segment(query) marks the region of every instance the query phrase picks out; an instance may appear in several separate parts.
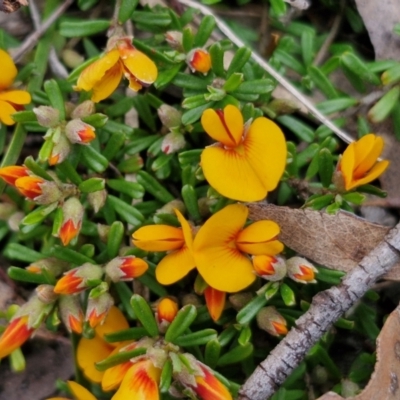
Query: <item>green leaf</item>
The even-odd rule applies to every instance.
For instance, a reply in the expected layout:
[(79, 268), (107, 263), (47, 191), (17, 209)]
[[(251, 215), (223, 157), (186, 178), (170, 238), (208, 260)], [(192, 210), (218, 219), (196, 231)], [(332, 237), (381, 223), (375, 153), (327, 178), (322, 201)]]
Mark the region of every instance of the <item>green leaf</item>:
[(254, 349), (252, 344), (250, 343), (245, 344), (247, 345), (234, 347), (233, 349), (226, 353), (221, 356), (216, 364), (220, 367), (222, 367), (240, 362), (244, 360), (252, 355)]
[(120, 149), (124, 144), (126, 139), (126, 135), (122, 132), (114, 132), (110, 137), (103, 151), (102, 150), (102, 155), (109, 161), (111, 161), (117, 154)]
[(320, 210), (326, 207), (330, 204), (331, 204), (334, 199), (334, 195), (332, 194), (327, 194), (325, 195), (319, 195), (311, 196), (305, 203), (303, 207), (307, 207), (311, 208), (315, 210)]
[(315, 66), (309, 66), (308, 69), (308, 74), (310, 78), (315, 84), (328, 98), (333, 99), (338, 97), (338, 93), (329, 79), (322, 71), (322, 70)]
[(12, 260), (16, 260), (25, 262), (32, 263), (45, 257), (42, 254), (23, 245), (16, 243), (10, 243), (3, 249), (3, 256), (4, 256)]
[(29, 283), (53, 285), (55, 284), (55, 279), (49, 281), (49, 274), (46, 275), (42, 273), (34, 273), (26, 270), (22, 268), (12, 266), (8, 268), (7, 273), (11, 279), (23, 282), (29, 282)]
[(146, 348), (137, 348), (130, 351), (122, 351), (110, 356), (103, 360), (99, 362), (95, 363), (95, 366), (98, 371), (104, 371), (110, 368), (120, 364), (128, 361), (133, 358), (146, 354), (147, 350)]
[(185, 125), (193, 124), (195, 122), (199, 120), (203, 112), (207, 109), (212, 107), (214, 103), (215, 102), (209, 102), (201, 106), (197, 107), (185, 112), (182, 116), (182, 124)]
[(319, 151), (318, 156), (319, 174), (323, 187), (328, 188), (330, 185), (332, 181), (333, 171), (334, 173), (333, 157), (331, 153), (328, 148), (324, 148)]
[(152, 194), (155, 198), (164, 203), (167, 203), (171, 201), (175, 198), (170, 192), (153, 177), (145, 171), (139, 171), (137, 174), (137, 182), (143, 186), (148, 193)]
[(174, 344), (183, 347), (190, 347), (194, 346), (207, 344), (211, 340), (217, 340), (217, 332), (213, 329), (204, 329), (199, 331), (180, 336), (174, 340)]
[(65, 114), (65, 110), (64, 99), (59, 86), (56, 81), (53, 79), (51, 80), (45, 81), (44, 86), (45, 91), (48, 97), (52, 107), (58, 110), (59, 112), (60, 117), (60, 121), (64, 121), (66, 118)]
[(32, 111), (19, 111), (17, 112), (12, 114), (12, 117), (15, 122), (30, 122), (37, 121), (37, 119), (36, 114)]
[(301, 37), (301, 41), (302, 57), (305, 65), (307, 66), (311, 65), (312, 62), (314, 58), (314, 54), (315, 52), (314, 50), (315, 32), (314, 32), (310, 30), (306, 30), (302, 33)]
[(247, 47), (242, 47), (237, 50), (228, 68), (227, 73), (227, 78), (229, 78), (233, 73), (238, 72), (240, 73), (243, 67), (251, 57), (251, 49)]
[(386, 93), (369, 111), (367, 115), (370, 121), (374, 123), (379, 123), (386, 119), (396, 105), (400, 95), (400, 88), (397, 86), (395, 86)]
[(287, 307), (290, 307), (296, 305), (296, 299), (294, 291), (288, 285), (284, 283), (282, 283), (280, 287), (280, 294), (282, 299)]
[(215, 18), (212, 16), (208, 15), (203, 17), (200, 24), (197, 32), (194, 38), (193, 46), (194, 48), (201, 47), (205, 46), (205, 45), (209, 38), (216, 25)]
[(58, 204), (57, 202), (56, 202), (49, 205), (44, 205), (37, 208), (33, 211), (25, 216), (21, 222), (21, 224), (26, 225), (33, 225), (43, 221), (49, 214), (57, 208)]
[(204, 357), (205, 359), (205, 363), (211, 368), (215, 368), (217, 365), (218, 361), (221, 351), (221, 345), (218, 340), (219, 339), (212, 339), (206, 344), (205, 349), (205, 353)]
[(282, 0), (269, 0), (273, 11), (276, 16), (278, 17), (282, 16), (286, 14), (286, 3)]
[(120, 249), (122, 245), (125, 234), (125, 229), (123, 224), (119, 221), (115, 221), (111, 226), (108, 234), (107, 243), (107, 252), (110, 259), (112, 259), (118, 256)]
[(111, 333), (107, 334), (104, 336), (107, 342), (112, 343), (124, 341), (137, 340), (141, 339), (143, 337), (148, 335), (148, 334), (147, 330), (143, 327), (132, 327), (134, 328), (130, 328), (116, 332)]
[(375, 85), (379, 85), (380, 82), (378, 77), (368, 69), (368, 66), (359, 58), (353, 53), (349, 51), (345, 51), (341, 56), (341, 62), (344, 65), (355, 74), (359, 76), (363, 80)]
[(62, 21), (59, 26), (59, 31), (60, 35), (68, 38), (88, 36), (105, 31), (110, 27), (110, 20), (96, 20), (84, 19), (77, 21)]
[(131, 305), (134, 311), (136, 316), (151, 337), (155, 337), (159, 335), (159, 332), (156, 320), (150, 307), (146, 300), (140, 295), (134, 294), (131, 299)]
[(144, 221), (144, 217), (135, 207), (116, 197), (112, 195), (107, 195), (107, 201), (115, 211), (123, 219), (128, 223), (134, 226), (141, 225)]
[(108, 167), (109, 163), (108, 160), (91, 145), (86, 145), (88, 146), (82, 146), (82, 156), (88, 167), (94, 170), (95, 172), (100, 173), (104, 172)]
[(87, 263), (95, 264), (94, 260), (79, 252), (62, 246), (55, 245), (51, 248), (46, 256), (53, 257), (73, 264), (80, 265)]
[(159, 387), (160, 392), (163, 393), (168, 393), (169, 390), (171, 385), (172, 379), (172, 361), (169, 359), (167, 359), (163, 366), (161, 373)]
[(191, 185), (184, 185), (182, 188), (181, 192), (184, 203), (189, 214), (193, 219), (195, 221), (199, 221), (201, 220), (201, 216), (198, 204), (198, 199), (195, 191), (193, 186)]
[(358, 100), (357, 100), (353, 98), (344, 97), (340, 97), (342, 98), (337, 98), (329, 100), (324, 101), (317, 104), (317, 108), (323, 113), (326, 114), (330, 114), (350, 108), (354, 106), (358, 103)]
[(102, 178), (90, 178), (80, 183), (78, 187), (79, 190), (84, 193), (90, 193), (102, 190), (105, 188), (105, 180)]
[(256, 315), (261, 308), (265, 306), (268, 300), (266, 299), (265, 294), (266, 293), (261, 293), (244, 306), (238, 313), (236, 317), (237, 322), (242, 325), (244, 325), (250, 322)]
[(138, 183), (134, 182), (129, 182), (124, 179), (110, 179), (106, 181), (108, 187), (119, 192), (127, 195), (135, 199), (139, 199), (143, 198), (145, 191), (142, 185)]
[(118, 15), (118, 20), (120, 24), (123, 24), (128, 21), (131, 17), (136, 8), (139, 3), (139, 0), (122, 0), (121, 3)]
[(224, 77), (225, 73), (224, 64), (223, 58), (224, 60), (224, 50), (223, 50), (221, 45), (219, 42), (215, 42), (209, 49), (209, 51), (211, 58), (212, 65), (212, 69), (216, 76), (223, 77)]
[(288, 115), (277, 117), (277, 121), (289, 129), (297, 136), (302, 140), (308, 143), (310, 143), (314, 140), (315, 134), (313, 130), (307, 125), (296, 118)]
[(175, 343), (175, 340), (179, 338), (189, 327), (195, 319), (197, 315), (197, 311), (195, 305), (186, 305), (181, 308), (168, 328), (165, 334), (165, 341)]
[(154, 83), (154, 87), (157, 89), (161, 90), (163, 89), (174, 80), (176, 76), (179, 72), (182, 67), (182, 64), (178, 64), (176, 65), (171, 67), (167, 69), (160, 71), (158, 75), (157, 79)]

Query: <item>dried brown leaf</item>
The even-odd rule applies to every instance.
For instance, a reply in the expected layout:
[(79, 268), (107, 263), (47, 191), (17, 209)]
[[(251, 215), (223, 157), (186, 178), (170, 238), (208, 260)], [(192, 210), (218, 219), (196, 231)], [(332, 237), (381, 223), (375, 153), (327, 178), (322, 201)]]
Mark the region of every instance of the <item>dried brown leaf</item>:
[[(307, 258), (326, 267), (347, 272), (351, 270), (370, 252), (381, 242), (390, 228), (369, 222), (350, 213), (341, 211), (334, 215), (323, 212), (306, 209), (295, 209), (260, 203), (249, 204), (250, 216), (252, 220), (270, 219), (276, 221), (281, 227), (279, 238), (286, 245)], [(385, 279), (400, 280), (400, 264), (396, 264), (391, 271), (384, 276)]]
[[(377, 360), (374, 372), (370, 380), (364, 390), (359, 395), (350, 398), (354, 400), (370, 400), (374, 399), (385, 400), (395, 400), (400, 398), (400, 388), (399, 384), (400, 376), (400, 305), (390, 315), (387, 319), (384, 326), (379, 335), (377, 341)], [(317, 399), (320, 400), (344, 400), (344, 398), (334, 393), (330, 392)]]
[(8, 13), (14, 12), (18, 10), (22, 5), (27, 6), (28, 4), (27, 0), (0, 0), (0, 11), (2, 11)]

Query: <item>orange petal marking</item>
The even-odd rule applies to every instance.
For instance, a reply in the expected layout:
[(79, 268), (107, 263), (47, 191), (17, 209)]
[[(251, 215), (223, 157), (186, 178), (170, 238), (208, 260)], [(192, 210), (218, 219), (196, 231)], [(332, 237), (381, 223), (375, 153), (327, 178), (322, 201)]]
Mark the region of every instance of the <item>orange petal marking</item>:
[(34, 330), (33, 328), (28, 328), (28, 316), (21, 316), (23, 317), (18, 317), (11, 321), (5, 330), (0, 338), (0, 359), (7, 356), (22, 345), (30, 336)]

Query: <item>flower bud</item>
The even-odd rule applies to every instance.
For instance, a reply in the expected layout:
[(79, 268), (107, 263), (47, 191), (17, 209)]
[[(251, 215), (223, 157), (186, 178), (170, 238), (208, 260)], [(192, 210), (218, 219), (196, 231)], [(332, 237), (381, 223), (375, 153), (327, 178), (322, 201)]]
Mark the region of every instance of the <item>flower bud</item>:
[(95, 132), (95, 128), (90, 125), (85, 123), (79, 119), (73, 119), (66, 124), (65, 133), (68, 139), (72, 143), (83, 144), (87, 144), (96, 138)]
[(213, 321), (217, 321), (220, 317), (224, 309), (226, 300), (226, 293), (213, 288), (209, 286), (204, 291), (204, 295), (209, 313)]
[(36, 292), (38, 299), (44, 303), (45, 304), (53, 304), (57, 299), (59, 297), (58, 294), (54, 293), (54, 286), (46, 284), (43, 284), (36, 287)]
[(179, 127), (181, 124), (181, 120), (182, 114), (180, 111), (173, 107), (167, 104), (162, 104), (157, 110), (158, 115), (163, 126), (167, 127), (168, 128), (172, 128)]
[(286, 261), (287, 270), (288, 272), (288, 276), (293, 280), (297, 282), (306, 284), (307, 283), (316, 283), (315, 275), (318, 271), (311, 263), (304, 258), (295, 256), (297, 257), (293, 257)]
[(175, 153), (185, 147), (186, 143), (186, 141), (183, 134), (182, 134), (178, 132), (171, 132), (164, 136), (161, 146), (162, 153), (169, 154)]
[(90, 205), (93, 209), (96, 214), (103, 206), (104, 206), (107, 199), (107, 191), (105, 189), (97, 191), (89, 193), (88, 192), (87, 199)]
[(86, 263), (81, 266), (68, 271), (64, 275), (57, 283), (54, 289), (55, 293), (64, 294), (71, 294), (78, 293), (85, 290), (90, 286), (94, 286), (95, 284), (99, 284), (103, 273), (103, 268), (97, 265)]
[(63, 217), (63, 221), (58, 233), (58, 235), (64, 246), (67, 246), (73, 238), (74, 239), (79, 234), (81, 227), (84, 213), (84, 209), (82, 205), (76, 197), (72, 197), (66, 200), (62, 208)]
[(67, 330), (71, 333), (72, 331), (78, 334), (81, 334), (83, 329), (84, 315), (79, 301), (79, 297), (77, 296), (61, 295), (58, 302), (61, 318)]
[(51, 274), (55, 277), (58, 276), (68, 268), (69, 263), (60, 260), (54, 257), (51, 257), (42, 259), (36, 261), (25, 268), (28, 271), (32, 273), (40, 273), (44, 270)]
[(95, 104), (94, 102), (90, 100), (86, 100), (80, 104), (75, 107), (71, 114), (71, 119), (79, 119), (87, 117), (95, 113)]
[(110, 277), (113, 282), (125, 281), (129, 281), (144, 274), (148, 270), (148, 265), (143, 259), (132, 256), (127, 256), (125, 257), (119, 257), (115, 258), (106, 265), (105, 270), (106, 274)]
[(165, 34), (165, 38), (166, 42), (170, 45), (172, 49), (177, 50), (181, 50), (182, 48), (183, 35), (182, 32), (178, 31), (167, 31)]
[(287, 270), (285, 261), (282, 257), (278, 256), (258, 255), (252, 257), (253, 267), (257, 275), (264, 279), (271, 281), (277, 281), (281, 280), (286, 276)]
[(28, 316), (14, 317), (2, 334), (0, 338), (0, 359), (1, 359), (9, 355), (15, 350), (21, 346), (30, 336), (34, 331), (34, 327), (28, 327)]
[(98, 223), (97, 225), (97, 229), (98, 235), (100, 239), (103, 243), (107, 243), (110, 230), (111, 227), (108, 225)]
[(14, 186), (17, 179), (24, 177), (29, 176), (29, 170), (24, 166), (10, 165), (12, 166), (8, 166), (0, 168), (0, 177), (8, 184)]
[(71, 146), (65, 135), (59, 130), (57, 130), (50, 140), (52, 140), (54, 145), (53, 146), (50, 154), (47, 160), (50, 166), (53, 166), (62, 163), (68, 156), (71, 150)]
[(33, 113), (34, 112), (37, 118), (38, 124), (44, 127), (49, 128), (50, 128), (54, 127), (60, 123), (60, 114), (58, 109), (48, 106), (38, 106), (40, 107), (33, 108)]
[(273, 306), (268, 306), (270, 307), (265, 307), (260, 310), (257, 315), (256, 320), (257, 318), (257, 323), (260, 329), (264, 330), (270, 334), (270, 335), (275, 336), (286, 335), (288, 331), (287, 327), (287, 323), (285, 319)]
[(211, 68), (211, 58), (209, 53), (206, 49), (198, 48), (190, 51), (187, 56), (186, 61), (190, 69), (194, 72), (198, 72), (203, 73), (205, 76)]
[(55, 202), (61, 199), (62, 193), (60, 189), (56, 183), (52, 181), (47, 181), (43, 179), (36, 176), (26, 176), (16, 180), (15, 185), (21, 194), (38, 204), (47, 205)]
[(162, 299), (158, 302), (155, 314), (156, 320), (158, 324), (159, 328), (162, 333), (166, 332), (168, 327), (174, 319), (178, 311), (178, 306), (177, 302), (167, 297)]
[[(114, 303), (112, 296), (107, 291), (99, 295), (96, 294), (97, 287), (91, 291), (89, 296), (85, 319), (88, 321), (91, 328), (95, 328), (99, 324), (103, 322)], [(92, 293), (95, 293), (93, 297)]]

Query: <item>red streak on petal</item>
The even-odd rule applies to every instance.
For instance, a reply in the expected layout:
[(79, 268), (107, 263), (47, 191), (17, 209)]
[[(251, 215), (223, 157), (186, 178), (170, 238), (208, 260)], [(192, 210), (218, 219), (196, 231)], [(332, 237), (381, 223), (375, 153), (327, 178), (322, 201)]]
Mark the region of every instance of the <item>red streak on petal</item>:
[(56, 293), (63, 294), (72, 294), (77, 293), (85, 289), (85, 287), (83, 287), (79, 288), (83, 280), (81, 277), (76, 277), (73, 273), (69, 273), (65, 275), (64, 275), (57, 283), (54, 289), (55, 294)]
[(17, 179), (26, 176), (28, 176), (28, 170), (26, 167), (22, 166), (9, 166), (1, 168), (0, 169), (0, 176), (4, 181), (10, 185), (14, 186)]
[(75, 238), (79, 232), (80, 228), (80, 226), (75, 226), (71, 218), (64, 223), (60, 229), (59, 234), (59, 236), (64, 246), (67, 246), (73, 238)]
[(20, 347), (30, 336), (33, 333), (34, 329), (27, 326), (28, 320), (28, 316), (24, 316), (15, 318), (8, 326), (0, 338), (0, 359), (6, 357), (16, 349)]

